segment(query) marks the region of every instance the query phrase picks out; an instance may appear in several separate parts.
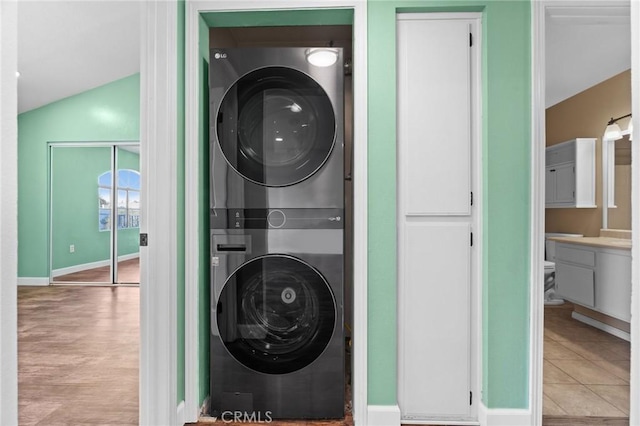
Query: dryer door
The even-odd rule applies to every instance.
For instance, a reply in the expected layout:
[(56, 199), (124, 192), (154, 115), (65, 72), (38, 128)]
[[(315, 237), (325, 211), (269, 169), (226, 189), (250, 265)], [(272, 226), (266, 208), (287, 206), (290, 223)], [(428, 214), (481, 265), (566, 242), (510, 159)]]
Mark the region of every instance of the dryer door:
[(218, 299), (216, 313), (217, 326), (221, 340), (231, 355), (244, 366), (256, 371), (269, 374), (285, 374), (299, 370), (313, 362), (326, 348), (332, 336), (336, 320), (336, 309), (333, 294), (327, 282), (317, 270), (299, 259), (282, 255), (268, 255), (253, 259), (242, 266), (229, 277)]
[(336, 127), (334, 112), (330, 99), (320, 85), (308, 75), (294, 69), (283, 67), (265, 67), (246, 74), (233, 84), (224, 96), (217, 114), (216, 133), (222, 152), (230, 166), (246, 179), (258, 184), (277, 187), (295, 184), (309, 177), (322, 167), (333, 149)]

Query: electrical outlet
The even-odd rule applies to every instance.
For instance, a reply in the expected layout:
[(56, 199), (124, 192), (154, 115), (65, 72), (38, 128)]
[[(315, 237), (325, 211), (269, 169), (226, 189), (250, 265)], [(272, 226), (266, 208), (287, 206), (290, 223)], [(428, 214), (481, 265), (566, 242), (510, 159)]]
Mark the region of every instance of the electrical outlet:
[(69, 251), (70, 253), (74, 253), (75, 251), (75, 244), (74, 246), (73, 244), (69, 246)]

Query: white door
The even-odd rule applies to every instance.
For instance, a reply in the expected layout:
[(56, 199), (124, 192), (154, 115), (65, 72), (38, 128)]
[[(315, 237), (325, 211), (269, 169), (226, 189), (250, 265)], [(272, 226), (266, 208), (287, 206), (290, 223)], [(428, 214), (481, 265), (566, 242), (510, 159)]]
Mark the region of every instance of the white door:
[(575, 175), (575, 164), (573, 163), (566, 164), (554, 167), (556, 176), (555, 177), (555, 198), (556, 202), (567, 203), (575, 203), (575, 186), (576, 182)]
[(399, 345), (398, 399), (403, 420), (471, 420), (476, 416), (471, 393), (475, 387), (473, 353), (475, 284), (479, 283), (476, 247), (472, 246), (477, 217), (479, 155), (478, 67), (480, 14), (399, 14), (397, 23), (398, 133), (398, 305)]

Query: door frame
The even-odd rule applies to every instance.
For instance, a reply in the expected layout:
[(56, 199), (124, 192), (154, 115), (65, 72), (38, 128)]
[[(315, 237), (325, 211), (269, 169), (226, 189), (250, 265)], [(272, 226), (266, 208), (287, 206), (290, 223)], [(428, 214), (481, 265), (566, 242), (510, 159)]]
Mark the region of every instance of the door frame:
[(198, 113), (200, 81), (199, 68), (199, 19), (201, 13), (229, 11), (266, 11), (320, 9), (354, 9), (353, 31), (354, 62), (359, 65), (353, 68), (354, 112), (354, 179), (354, 217), (359, 218), (354, 223), (354, 287), (353, 382), (353, 415), (357, 425), (367, 425), (367, 212), (367, 29), (367, 4), (365, 0), (308, 0), (302, 6), (299, 0), (277, 0), (266, 3), (259, 0), (198, 0), (186, 2), (186, 54), (185, 171), (185, 331), (185, 365), (185, 392), (184, 419), (189, 422), (196, 422), (200, 411), (198, 395), (201, 374), (198, 361), (199, 345), (197, 329), (199, 325), (198, 312), (199, 301), (198, 288), (199, 253), (198, 240), (200, 233), (206, 231), (198, 229), (199, 202), (198, 197)]
[[(0, 6), (0, 133), (1, 140), (0, 147), (0, 183), (0, 231), (2, 235), (0, 242), (0, 356), (2, 363), (0, 370), (0, 424), (18, 424), (17, 359), (17, 257), (18, 231), (17, 190), (17, 141), (17, 1), (1, 1)], [(175, 262), (175, 246), (170, 246), (168, 250), (159, 250), (164, 245), (156, 244), (157, 249), (151, 248), (151, 256), (141, 249), (141, 288), (140, 325), (141, 329), (140, 384), (140, 423), (149, 425), (166, 424), (171, 412), (175, 413), (173, 400), (162, 396), (176, 393), (175, 379), (171, 387), (171, 379), (175, 377), (175, 341), (171, 337), (171, 327), (176, 328), (175, 317), (164, 306), (175, 307), (175, 298), (166, 301), (170, 276), (161, 274)], [(141, 175), (144, 188), (146, 171), (157, 173), (160, 177), (157, 183), (145, 186), (156, 190), (141, 201), (142, 216), (141, 231), (148, 229), (144, 219), (152, 200), (168, 209), (174, 208), (176, 200), (164, 195), (168, 187), (162, 187), (175, 176), (165, 172), (162, 162), (149, 161), (149, 154), (154, 154), (157, 161), (166, 158), (163, 149), (172, 149), (167, 136), (148, 150), (141, 131)], [(170, 2), (142, 2), (144, 29), (155, 28), (151, 23), (158, 22), (171, 13)], [(160, 41), (145, 33), (142, 38), (141, 49), (142, 66), (141, 75), (145, 82), (161, 83), (161, 76), (146, 74), (155, 69), (143, 61), (149, 58), (148, 49), (161, 46)], [(141, 92), (141, 130), (148, 130), (156, 121), (146, 121), (148, 112), (147, 92)], [(151, 229), (166, 231), (173, 222), (161, 214), (162, 218), (152, 221)], [(171, 41), (175, 42), (177, 32), (166, 26), (158, 31), (166, 33), (161, 42), (169, 46)], [(175, 125), (170, 106), (164, 111), (155, 110), (167, 126)], [(158, 278), (159, 291), (150, 292), (146, 288), (150, 278)], [(149, 260), (159, 264), (155, 273), (149, 273), (145, 265)], [(169, 88), (176, 85), (174, 81), (164, 83)], [(154, 304), (163, 301), (168, 302), (163, 305)], [(171, 404), (161, 404), (172, 400)]]
[[(542, 424), (543, 352), (544, 312), (543, 277), (545, 217), (545, 64), (545, 32), (547, 7), (571, 7), (576, 8), (598, 6), (596, 2), (579, 2), (567, 0), (533, 0), (531, 4), (532, 10), (532, 121), (531, 166), (531, 218), (530, 249), (531, 253), (530, 276), (531, 283), (530, 304), (530, 352), (531, 356), (529, 377), (530, 391), (529, 405), (532, 415), (532, 424)], [(638, 130), (640, 109), (640, 79), (637, 74), (640, 70), (640, 4), (634, 1), (602, 1), (608, 6), (631, 6), (632, 105), (634, 128)], [(633, 215), (632, 257), (631, 343), (633, 348), (640, 343), (640, 234), (640, 215)], [(631, 354), (630, 401), (630, 424), (639, 424), (640, 418), (640, 352), (632, 350)], [(634, 182), (640, 182), (640, 150), (634, 149), (632, 155), (632, 173)], [(632, 190), (632, 210), (636, 211), (640, 206), (640, 185)], [(635, 129), (636, 140), (638, 133)]]
[(0, 359), (2, 360), (0, 368), (0, 424), (18, 424), (17, 347), (17, 267), (18, 263), (17, 206), (18, 173), (17, 130), (17, 1), (0, 1), (0, 236)]
[(148, 245), (140, 247), (140, 388), (139, 425), (183, 425), (179, 413), (177, 369), (178, 358), (177, 275), (177, 219), (177, 164), (178, 110), (177, 103), (178, 61), (177, 57), (178, 29), (178, 0), (152, 0), (141, 2), (140, 79), (140, 136), (141, 212), (140, 233), (149, 235)]

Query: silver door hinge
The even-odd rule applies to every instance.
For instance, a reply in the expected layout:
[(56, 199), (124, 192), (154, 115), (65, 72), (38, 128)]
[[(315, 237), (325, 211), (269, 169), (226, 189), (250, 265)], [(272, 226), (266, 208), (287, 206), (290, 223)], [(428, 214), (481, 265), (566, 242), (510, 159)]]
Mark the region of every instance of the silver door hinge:
[(139, 239), (139, 245), (142, 246), (148, 246), (148, 234), (146, 233), (141, 233)]
[(473, 192), (471, 192), (470, 195), (470, 205), (473, 206), (474, 202)]
[(470, 246), (473, 246), (473, 234), (471, 231), (470, 236)]
[(470, 392), (470, 405), (472, 405), (472, 401), (473, 395), (471, 391)]

